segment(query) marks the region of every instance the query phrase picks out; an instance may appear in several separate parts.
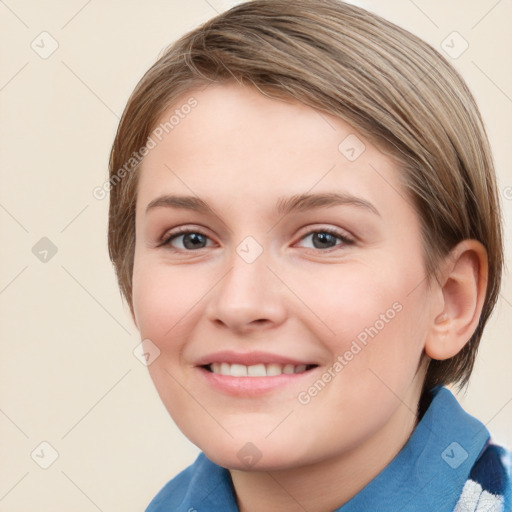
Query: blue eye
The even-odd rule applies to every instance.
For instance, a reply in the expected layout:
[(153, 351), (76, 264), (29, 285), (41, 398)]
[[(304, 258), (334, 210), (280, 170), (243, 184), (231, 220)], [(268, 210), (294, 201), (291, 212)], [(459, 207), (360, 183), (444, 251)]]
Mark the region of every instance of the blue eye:
[[(310, 238), (314, 249), (322, 250), (323, 249), (331, 249), (337, 246), (342, 245), (349, 245), (355, 242), (337, 231), (333, 229), (321, 229), (323, 230), (312, 231), (303, 237), (302, 236), (301, 242), (309, 238)], [(336, 242), (340, 241), (340, 243)]]
[[(189, 229), (184, 229), (170, 235), (162, 241), (161, 246), (167, 246), (180, 251), (190, 252), (208, 247), (208, 241), (212, 242), (209, 237), (200, 231)], [(338, 246), (351, 245), (355, 241), (334, 229), (325, 228), (320, 230), (311, 231), (301, 238), (301, 242), (310, 238), (314, 249), (322, 251), (332, 249)], [(176, 240), (181, 240), (181, 247), (176, 245)]]
[[(187, 230), (183, 230), (173, 234), (164, 240), (163, 245), (167, 245), (171, 246), (180, 250), (194, 250), (201, 249), (206, 247), (206, 243), (209, 238), (205, 235), (199, 231)], [(176, 247), (171, 243), (176, 240), (182, 238), (182, 247)]]

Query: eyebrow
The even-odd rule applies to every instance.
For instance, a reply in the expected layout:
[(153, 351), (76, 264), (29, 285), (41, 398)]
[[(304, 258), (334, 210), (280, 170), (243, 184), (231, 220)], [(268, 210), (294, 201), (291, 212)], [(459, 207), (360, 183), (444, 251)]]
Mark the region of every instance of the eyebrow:
[[(279, 198), (276, 204), (276, 212), (280, 215), (286, 215), (294, 211), (299, 212), (324, 207), (330, 207), (342, 205), (350, 205), (366, 209), (376, 215), (380, 216), (380, 214), (375, 206), (367, 200), (357, 197), (347, 193), (317, 193), (315, 194), (299, 194), (288, 197), (283, 197)], [(212, 208), (203, 200), (195, 196), (163, 195), (152, 200), (146, 207), (146, 213), (152, 209), (160, 207), (178, 208), (191, 210), (206, 214), (215, 214)]]

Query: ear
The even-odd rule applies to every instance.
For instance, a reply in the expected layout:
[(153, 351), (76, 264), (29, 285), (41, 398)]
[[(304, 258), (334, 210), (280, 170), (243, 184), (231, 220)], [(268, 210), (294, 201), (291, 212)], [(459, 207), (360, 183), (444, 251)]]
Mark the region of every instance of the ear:
[(486, 294), (488, 274), (488, 262), (486, 249), (481, 243), (475, 240), (464, 240), (457, 245), (442, 262), (442, 268), (439, 282), (432, 285), (439, 287), (441, 299), (433, 311), (429, 332), (425, 345), (425, 352), (431, 359), (442, 360), (455, 356), (465, 345), (470, 339), (478, 325)]

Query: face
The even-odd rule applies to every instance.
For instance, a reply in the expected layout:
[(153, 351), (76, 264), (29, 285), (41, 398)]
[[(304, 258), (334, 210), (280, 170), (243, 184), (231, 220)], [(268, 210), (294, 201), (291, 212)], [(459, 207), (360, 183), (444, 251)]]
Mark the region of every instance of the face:
[(347, 123), (294, 101), (271, 100), (252, 88), (226, 82), (189, 93), (161, 118), (163, 123), (193, 96), (197, 103), (146, 156), (141, 169), (136, 209), (136, 243), (133, 279), (134, 319), (142, 337), (157, 356), (148, 368), (163, 403), (183, 433), (216, 463), (237, 470), (257, 463), (257, 468), (293, 468), (340, 456), (383, 436), (387, 429), (414, 415), (402, 404), (416, 401), (423, 376), (418, 370), (431, 317), (431, 293), (426, 287), (419, 219), (400, 184), (398, 167)]

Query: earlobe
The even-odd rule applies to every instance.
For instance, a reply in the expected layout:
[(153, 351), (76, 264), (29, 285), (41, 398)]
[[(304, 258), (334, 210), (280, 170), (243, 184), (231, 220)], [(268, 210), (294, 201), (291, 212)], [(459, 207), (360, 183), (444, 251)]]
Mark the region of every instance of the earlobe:
[(442, 360), (455, 356), (468, 342), (478, 326), (480, 316), (486, 295), (488, 272), (487, 252), (484, 246), (476, 240), (464, 240), (457, 245), (444, 260), (440, 280), (442, 300), (442, 309), (434, 312), (428, 336), (425, 345), (425, 353), (433, 359)]

